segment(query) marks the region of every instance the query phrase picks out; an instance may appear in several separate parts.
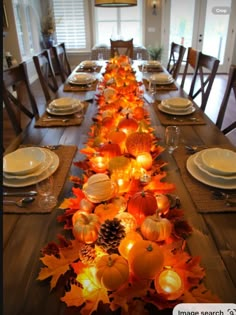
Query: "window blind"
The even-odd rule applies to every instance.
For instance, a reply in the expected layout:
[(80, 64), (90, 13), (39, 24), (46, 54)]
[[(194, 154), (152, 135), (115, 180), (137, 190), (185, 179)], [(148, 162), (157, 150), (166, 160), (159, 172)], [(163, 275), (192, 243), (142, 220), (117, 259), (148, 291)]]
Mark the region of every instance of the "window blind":
[(87, 49), (87, 31), (86, 22), (85, 5), (84, 0), (53, 0), (53, 8), (56, 26), (56, 37), (58, 43), (64, 42), (67, 49), (74, 50), (79, 50), (77, 49), (83, 50)]

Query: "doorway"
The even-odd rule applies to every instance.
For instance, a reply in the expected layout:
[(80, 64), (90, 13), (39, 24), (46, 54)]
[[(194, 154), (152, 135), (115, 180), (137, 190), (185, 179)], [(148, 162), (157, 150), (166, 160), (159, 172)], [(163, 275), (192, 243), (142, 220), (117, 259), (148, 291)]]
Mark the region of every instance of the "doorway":
[(163, 11), (163, 26), (164, 32), (162, 38), (162, 42), (164, 43), (165, 57), (169, 56), (169, 51), (171, 42), (175, 42), (184, 45), (186, 48), (191, 47), (203, 52), (204, 54), (211, 55), (219, 59), (220, 63), (218, 73), (228, 73), (232, 58), (235, 35), (233, 21), (233, 1), (229, 0), (224, 0), (222, 6), (222, 0), (165, 0)]

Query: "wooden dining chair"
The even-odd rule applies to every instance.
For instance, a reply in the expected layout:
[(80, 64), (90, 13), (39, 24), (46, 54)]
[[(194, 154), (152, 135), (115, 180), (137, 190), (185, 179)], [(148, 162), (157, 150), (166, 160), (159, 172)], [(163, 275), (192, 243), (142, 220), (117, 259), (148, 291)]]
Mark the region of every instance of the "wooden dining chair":
[[(236, 101), (236, 65), (231, 65), (229, 73), (226, 87), (225, 92), (223, 97), (218, 115), (216, 122), (216, 126), (217, 125), (219, 129), (222, 129), (222, 126), (227, 107), (228, 101), (229, 101), (229, 97), (231, 97), (231, 91), (232, 93), (232, 97), (234, 97)], [(221, 131), (225, 134), (227, 134), (233, 130), (236, 129), (236, 121), (235, 121)]]
[(191, 47), (188, 48), (188, 49), (186, 61), (182, 77), (181, 84), (180, 83), (181, 88), (184, 88), (186, 77), (189, 74), (193, 75), (194, 72), (196, 67), (199, 54), (199, 51), (196, 50)]
[(53, 92), (54, 94), (58, 89), (58, 85), (56, 76), (53, 67), (50, 52), (47, 48), (41, 52), (33, 57), (33, 59), (35, 66), (39, 79), (45, 98), (47, 102), (49, 101), (54, 97), (50, 94)]
[(125, 55), (132, 59), (133, 59), (133, 39), (127, 40), (128, 41), (122, 40), (114, 40), (110, 39), (111, 49), (111, 58), (115, 57), (117, 55)]
[[(18, 65), (4, 70), (3, 73), (3, 85), (2, 92), (4, 105), (15, 133), (18, 136), (23, 130), (22, 122), (27, 122), (32, 120), (33, 118), (38, 119), (39, 117), (39, 113), (36, 101), (30, 86), (27, 70), (25, 61)], [(24, 113), (24, 116), (20, 115)]]
[(56, 64), (58, 69), (59, 69), (59, 73), (62, 81), (64, 83), (69, 75), (71, 74), (71, 67), (68, 59), (66, 50), (65, 43), (60, 43), (60, 44), (53, 46), (52, 49)]
[(171, 45), (171, 49), (169, 59), (167, 65), (167, 70), (172, 76), (175, 80), (176, 80), (179, 74), (181, 65), (183, 60), (183, 59), (186, 49), (184, 46), (172, 42)]
[(189, 94), (188, 95), (194, 100), (197, 96), (201, 96), (200, 108), (204, 111), (205, 111), (206, 106), (209, 96), (217, 71), (219, 64), (219, 60), (216, 58), (212, 56), (204, 54), (201, 52), (199, 52), (195, 69), (191, 83), (190, 88)]

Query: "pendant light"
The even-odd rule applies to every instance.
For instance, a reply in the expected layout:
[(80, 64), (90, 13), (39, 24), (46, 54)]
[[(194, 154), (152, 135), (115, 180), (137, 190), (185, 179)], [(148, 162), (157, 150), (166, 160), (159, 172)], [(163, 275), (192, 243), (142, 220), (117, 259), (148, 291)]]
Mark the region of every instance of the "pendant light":
[(95, 6), (100, 7), (111, 7), (109, 8), (116, 7), (125, 7), (136, 6), (137, 4), (137, 0), (95, 0)]

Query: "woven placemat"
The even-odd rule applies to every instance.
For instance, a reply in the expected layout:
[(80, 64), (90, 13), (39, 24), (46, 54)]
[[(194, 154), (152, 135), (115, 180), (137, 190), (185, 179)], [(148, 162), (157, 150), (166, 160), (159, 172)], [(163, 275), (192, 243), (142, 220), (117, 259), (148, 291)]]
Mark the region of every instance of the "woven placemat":
[(194, 105), (196, 109), (194, 113), (187, 115), (174, 115), (165, 113), (161, 111), (158, 107), (158, 105), (162, 102), (158, 101), (155, 101), (153, 104), (154, 108), (159, 120), (162, 125), (202, 125), (207, 123), (205, 121), (203, 115), (199, 110), (198, 107)]
[[(178, 90), (178, 88), (176, 84), (175, 83), (174, 81), (173, 83), (165, 85), (156, 85), (156, 91), (171, 91)], [(143, 80), (143, 84), (144, 84), (146, 90), (148, 91), (149, 89), (149, 82), (148, 80), (144, 78)]]
[[(89, 103), (87, 102), (82, 102), (84, 106), (83, 109), (83, 115), (82, 117), (80, 112), (77, 117), (76, 113), (72, 115), (58, 116), (51, 116), (46, 112), (36, 121), (34, 127), (38, 128), (41, 127), (47, 127), (45, 128), (52, 127), (56, 127), (75, 126), (79, 126), (83, 122), (85, 114), (89, 105)], [(52, 121), (47, 118), (48, 116), (52, 117)], [(47, 119), (47, 121), (44, 121), (44, 119)], [(66, 119), (64, 122), (63, 119)]]
[[(52, 151), (58, 155), (60, 162), (59, 167), (53, 175), (54, 179), (54, 189), (53, 193), (56, 198), (58, 198), (61, 192), (65, 182), (67, 180), (69, 171), (75, 154), (78, 148), (74, 145), (68, 146), (63, 145)], [(39, 195), (36, 195), (34, 203), (28, 204), (25, 208), (21, 208), (14, 205), (3, 205), (3, 213), (28, 214), (37, 214), (50, 213), (55, 207), (48, 209), (43, 209), (39, 207), (38, 203)], [(4, 187), (4, 192), (24, 192), (34, 190), (36, 190), (36, 185), (30, 185), (32, 186), (22, 187), (18, 188)], [(12, 196), (10, 197), (3, 197), (7, 200), (18, 200), (23, 197)]]
[[(189, 157), (189, 155), (184, 147), (180, 147), (174, 151), (173, 155), (179, 168), (183, 181), (185, 185), (189, 192), (198, 212), (201, 213), (205, 213), (236, 212), (236, 206), (232, 206), (230, 207), (225, 205), (225, 200), (217, 200), (212, 198), (212, 191), (218, 188), (211, 187), (205, 184), (200, 182), (193, 177), (187, 170), (186, 165), (187, 160)], [(217, 147), (227, 149), (233, 149), (229, 145), (221, 146), (223, 145), (217, 145)], [(236, 189), (229, 191), (236, 193)], [(227, 190), (223, 190), (226, 192), (227, 194)]]
[(95, 91), (97, 87), (98, 80), (96, 80), (92, 83), (87, 86), (76, 85), (70, 84), (68, 80), (64, 83), (64, 86), (63, 91), (66, 92), (80, 92), (91, 91)]

